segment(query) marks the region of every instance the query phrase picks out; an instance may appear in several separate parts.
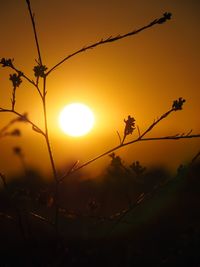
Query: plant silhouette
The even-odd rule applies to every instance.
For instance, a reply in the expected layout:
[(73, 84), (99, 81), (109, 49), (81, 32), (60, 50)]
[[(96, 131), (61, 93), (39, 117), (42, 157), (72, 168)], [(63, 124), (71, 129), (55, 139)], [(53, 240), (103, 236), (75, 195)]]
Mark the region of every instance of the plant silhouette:
[[(83, 214), (73, 213), (61, 206), (62, 202), (60, 193), (62, 186), (70, 175), (74, 177), (77, 171), (82, 169), (93, 162), (107, 155), (111, 157), (111, 162), (107, 177), (107, 181), (104, 186), (109, 188), (109, 183), (113, 185), (113, 178), (119, 177), (125, 179), (114, 186), (119, 196), (119, 190), (122, 196), (128, 203), (128, 207), (122, 209), (118, 212), (106, 217), (101, 214), (96, 214), (101, 208), (101, 201), (98, 201), (100, 193), (96, 192), (96, 196), (90, 196), (86, 206), (90, 217), (99, 219), (102, 221), (115, 221), (112, 231), (124, 218), (128, 214), (137, 208), (139, 204), (147, 199), (151, 199), (153, 195), (167, 184), (167, 176), (165, 170), (156, 170), (149, 172), (143, 167), (139, 161), (135, 161), (127, 168), (121, 158), (115, 154), (116, 151), (126, 146), (139, 142), (148, 141), (171, 140), (199, 138), (200, 134), (192, 134), (192, 130), (185, 134), (179, 133), (179, 134), (151, 137), (147, 136), (158, 124), (174, 112), (182, 110), (186, 100), (181, 97), (173, 101), (170, 108), (152, 123), (142, 132), (137, 125), (133, 114), (129, 114), (124, 120), (122, 136), (118, 130), (119, 144), (95, 157), (81, 164), (76, 160), (64, 174), (60, 175), (56, 167), (50, 140), (48, 121), (47, 107), (48, 103), (46, 98), (48, 90), (47, 85), (47, 80), (52, 72), (68, 60), (73, 57), (89, 50), (108, 43), (113, 43), (140, 33), (154, 26), (158, 26), (170, 20), (172, 15), (167, 11), (159, 18), (136, 30), (131, 31), (127, 33), (103, 39), (82, 48), (66, 56), (53, 66), (47, 67), (44, 63), (42, 54), (40, 50), (40, 44), (35, 23), (35, 17), (31, 5), (31, 1), (26, 0), (27, 7), (31, 21), (37, 53), (37, 57), (36, 64), (33, 68), (34, 80), (26, 75), (24, 70), (18, 69), (15, 64), (14, 59), (2, 57), (0, 60), (0, 65), (13, 71), (9, 77), (12, 87), (11, 108), (0, 107), (0, 113), (10, 113), (17, 117), (6, 124), (4, 127), (0, 128), (0, 138), (8, 136), (18, 137), (22, 134), (19, 129), (9, 130), (10, 126), (19, 122), (24, 122), (31, 126), (33, 131), (43, 137), (47, 147), (54, 180), (54, 184), (49, 186), (49, 189), (44, 189), (42, 183), (40, 191), (35, 185), (35, 190), (31, 191), (30, 186), (28, 191), (22, 188), (16, 192), (9, 192), (7, 180), (5, 175), (0, 172), (0, 176), (7, 195), (6, 200), (13, 204), (15, 211), (11, 210), (12, 215), (2, 214), (7, 216), (12, 220), (16, 221), (24, 238), (27, 239), (27, 235), (32, 231), (29, 228), (29, 219), (33, 217), (43, 222), (54, 229), (56, 233), (56, 241), (60, 240), (60, 229), (64, 221), (63, 216), (67, 217), (67, 219), (76, 217), (83, 218)], [(41, 113), (44, 119), (44, 123), (43, 127), (39, 127), (35, 122), (30, 119), (27, 112), (21, 113), (16, 109), (17, 91), (24, 80), (34, 87), (42, 101), (42, 109)], [(44, 216), (39, 214), (28, 206), (33, 204), (30, 200), (30, 196), (37, 199), (37, 203), (43, 204), (52, 209), (54, 208), (54, 215), (49, 219), (49, 210), (45, 209)], [(26, 172), (27, 170), (22, 151), (19, 146), (14, 146), (13, 151), (19, 158)], [(29, 173), (25, 177), (31, 177), (35, 179), (36, 175)], [(134, 185), (134, 190), (127, 188), (130, 184)], [(193, 162), (199, 157), (199, 153), (193, 158)], [(22, 201), (19, 203), (13, 203), (16, 199)], [(136, 127), (139, 135), (135, 137)], [(175, 176), (178, 179), (180, 172)], [(134, 137), (131, 140), (132, 133)], [(85, 181), (85, 189), (87, 187)], [(34, 192), (38, 190), (38, 194)], [(133, 197), (133, 190), (135, 195)]]

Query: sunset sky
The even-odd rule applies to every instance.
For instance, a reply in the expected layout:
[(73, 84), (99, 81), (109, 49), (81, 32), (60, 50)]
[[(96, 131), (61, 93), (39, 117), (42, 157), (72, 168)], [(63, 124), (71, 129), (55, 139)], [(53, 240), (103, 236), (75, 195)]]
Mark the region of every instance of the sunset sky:
[[(76, 56), (70, 59), (51, 73), (47, 81), (47, 106), (50, 135), (53, 152), (58, 170), (62, 170), (77, 159), (82, 163), (119, 144), (117, 131), (123, 135), (124, 120), (129, 115), (133, 116), (142, 132), (158, 117), (171, 108), (172, 101), (182, 96), (186, 101), (182, 111), (175, 112), (168, 118), (160, 123), (149, 135), (157, 137), (189, 132), (192, 128), (193, 133), (200, 133), (200, 86), (200, 49), (200, 34), (199, 30), (200, 22), (200, 0), (94, 0), (62, 0), (58, 1), (48, 0), (32, 0), (31, 3), (35, 18), (43, 61), (49, 69), (66, 56), (85, 46), (96, 42), (107, 37), (123, 34), (148, 24), (153, 20), (162, 16), (164, 12), (172, 12), (172, 19), (161, 25), (157, 25), (134, 36), (109, 44), (103, 45)], [(25, 0), (0, 0), (0, 58), (14, 58), (14, 65), (28, 76), (34, 79), (33, 69), (37, 55), (31, 23)], [(137, 160), (147, 166), (160, 164), (175, 169), (180, 164), (191, 160), (200, 148), (200, 139), (188, 139), (176, 141), (161, 141), (138, 143), (126, 147), (115, 152), (120, 155), (127, 164)], [(27, 165), (34, 167), (45, 173), (50, 172), (50, 165), (45, 142), (42, 136), (31, 130), (30, 125), (21, 123), (12, 127), (21, 129), (22, 137), (5, 137), (0, 140), (0, 172), (10, 175), (21, 170), (19, 159), (13, 153), (12, 148), (17, 145), (22, 148)], [(88, 105), (94, 112), (96, 120), (93, 130), (86, 136), (79, 138), (73, 138), (63, 134), (58, 125), (58, 115), (64, 106), (73, 102), (82, 102)], [(28, 112), (30, 119), (38, 123), (43, 129), (42, 108), (41, 101), (34, 87), (24, 81), (17, 91), (16, 110), (22, 113)], [(8, 69), (0, 68), (0, 107), (9, 108), (12, 91), (9, 75), (12, 71)], [(109, 164), (110, 158), (106, 157), (97, 161), (87, 168), (89, 177), (95, 175), (104, 165)], [(10, 114), (0, 113), (0, 129), (14, 116)], [(127, 141), (138, 136), (138, 132), (134, 131)]]

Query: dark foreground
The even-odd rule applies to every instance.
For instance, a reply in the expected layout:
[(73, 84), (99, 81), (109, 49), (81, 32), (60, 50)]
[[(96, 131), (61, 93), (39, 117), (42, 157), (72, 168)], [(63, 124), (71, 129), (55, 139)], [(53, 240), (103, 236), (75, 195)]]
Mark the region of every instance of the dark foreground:
[(1, 254), (0, 266), (67, 266), (177, 266), (200, 267), (200, 185), (199, 166), (196, 166), (193, 170), (183, 175), (178, 176), (173, 180), (162, 186), (154, 190), (145, 198), (141, 198), (137, 205), (133, 204), (128, 212), (119, 214), (115, 217), (104, 217), (95, 215), (95, 212), (89, 216), (80, 216), (60, 214), (59, 227), (59, 234), (57, 235), (54, 227), (30, 214), (28, 217), (21, 213), (21, 217), (23, 226), (23, 231), (20, 230), (20, 224), (12, 222), (12, 216), (6, 218), (5, 211), (1, 212), (0, 223), (0, 256)]

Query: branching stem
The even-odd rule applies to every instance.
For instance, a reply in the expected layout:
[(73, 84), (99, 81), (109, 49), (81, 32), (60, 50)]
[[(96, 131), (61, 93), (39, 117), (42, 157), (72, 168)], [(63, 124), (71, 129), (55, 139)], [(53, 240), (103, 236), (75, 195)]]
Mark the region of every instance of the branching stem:
[(146, 30), (146, 29), (151, 27), (157, 24), (161, 24), (160, 21), (160, 20), (164, 18), (162, 16), (160, 19), (156, 19), (147, 25), (140, 28), (127, 33), (122, 35), (118, 35), (114, 37), (109, 37), (106, 39), (101, 39), (100, 41), (90, 45), (84, 47), (67, 56), (51, 68), (46, 74), (47, 75), (48, 75), (55, 69), (69, 59), (74, 56), (81, 53), (86, 51), (87, 50), (92, 49), (98, 46), (116, 41), (117, 41), (124, 38), (129, 37), (136, 34), (140, 33), (142, 31)]
[(57, 175), (56, 167), (55, 164), (51, 147), (50, 143), (48, 127), (47, 113), (46, 106), (46, 94), (47, 90), (46, 85), (46, 75), (43, 79), (43, 97), (42, 95), (43, 107), (44, 120), (45, 128), (45, 138), (47, 146), (49, 156), (53, 173), (54, 178), (55, 182), (55, 222), (54, 220), (56, 232), (58, 233), (58, 223), (59, 207), (58, 203), (59, 195), (59, 181)]
[[(71, 172), (70, 174), (81, 169), (86, 166), (99, 159), (121, 148), (132, 144), (137, 142), (144, 141), (151, 141), (168, 140), (174, 140), (183, 139), (196, 138), (200, 138), (200, 134), (196, 134), (196, 135), (176, 136), (167, 136), (161, 137), (143, 138), (138, 138), (129, 142), (125, 143), (124, 143), (113, 148), (105, 152), (90, 160), (86, 162), (81, 165), (80, 165), (72, 171)], [(60, 178), (60, 180), (63, 180), (66, 176), (65, 174), (65, 176)]]
[(81, 169), (95, 161), (121, 148), (132, 144), (137, 142), (144, 141), (150, 141), (169, 140), (176, 140), (183, 139), (196, 138), (200, 138), (200, 134), (195, 134), (191, 135), (191, 130), (187, 135), (181, 134), (169, 136), (159, 137), (154, 137), (144, 138), (144, 136), (154, 128), (159, 122), (167, 117), (171, 112), (176, 111), (176, 110), (177, 109), (173, 108), (171, 109), (162, 115), (155, 121), (137, 138), (131, 141), (125, 143), (123, 142), (120, 143), (120, 145), (116, 146), (113, 148), (105, 152), (86, 162), (81, 165), (80, 165), (75, 168), (69, 173), (62, 176), (59, 180), (60, 181), (61, 181), (66, 177), (72, 173)]
[(138, 139), (141, 139), (149, 132), (162, 120), (168, 116), (171, 112), (175, 111), (175, 109), (173, 108), (171, 109), (165, 113), (159, 118), (155, 121), (145, 130), (143, 134), (140, 135)]
[(47, 145), (49, 155), (52, 168), (55, 181), (56, 179), (57, 181), (57, 174), (55, 165), (52, 152), (50, 144), (48, 128), (47, 114), (46, 105), (46, 77), (44, 77), (43, 80), (43, 99), (42, 97), (43, 103), (43, 110), (44, 116), (45, 132), (45, 138)]

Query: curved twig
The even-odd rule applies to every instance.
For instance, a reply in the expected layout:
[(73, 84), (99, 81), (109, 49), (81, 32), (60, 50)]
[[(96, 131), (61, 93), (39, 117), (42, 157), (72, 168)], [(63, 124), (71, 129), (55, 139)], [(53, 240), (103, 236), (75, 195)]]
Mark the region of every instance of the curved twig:
[(138, 138), (132, 141), (125, 143), (124, 143), (109, 150), (90, 160), (81, 165), (72, 171), (73, 172), (78, 170), (86, 166), (100, 158), (109, 154), (121, 148), (134, 143), (141, 141), (151, 141), (168, 140), (174, 140), (183, 139), (196, 138), (200, 138), (200, 134), (195, 134), (197, 135), (193, 135), (175, 136), (167, 136), (161, 137), (143, 138)]
[[(101, 39), (100, 41), (90, 45), (84, 47), (67, 56), (59, 62), (52, 67), (46, 74), (47, 75), (48, 75), (55, 69), (63, 63), (70, 58), (87, 50), (92, 49), (98, 46), (116, 41), (133, 35), (137, 34), (142, 31), (153, 26), (157, 24), (161, 24), (171, 18), (171, 13), (165, 13), (162, 18), (156, 19), (147, 25), (140, 28), (127, 33), (122, 35), (118, 35), (114, 37), (109, 37), (106, 39)], [(167, 16), (168, 14), (168, 18)]]

